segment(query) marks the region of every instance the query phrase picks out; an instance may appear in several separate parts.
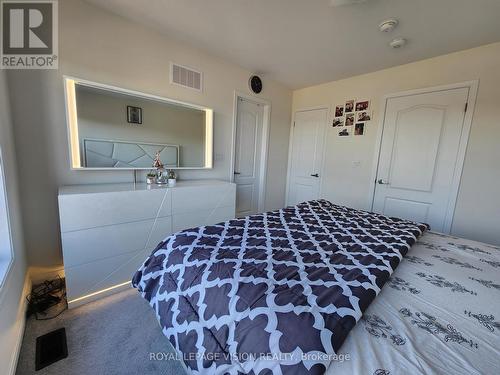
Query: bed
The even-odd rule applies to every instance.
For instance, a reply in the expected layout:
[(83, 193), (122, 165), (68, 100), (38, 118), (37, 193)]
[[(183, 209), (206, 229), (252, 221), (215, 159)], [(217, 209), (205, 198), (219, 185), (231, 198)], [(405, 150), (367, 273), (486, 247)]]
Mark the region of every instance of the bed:
[(188, 229), (170, 236), (159, 245), (134, 276), (133, 284), (154, 309), (161, 328), (193, 374), (348, 374), (353, 373), (381, 375), (400, 372), (425, 373), (446, 372), (451, 369), (456, 373), (491, 373), (498, 368), (498, 323), (493, 315), (500, 307), (494, 292), (500, 293), (500, 281), (494, 270), (499, 266), (497, 249), (427, 232), (425, 225), (334, 205), (324, 200), (306, 202), (280, 210), (229, 221), (215, 225)]
[(500, 368), (500, 248), (489, 245), (427, 231), (410, 250), (375, 300), (368, 308), (341, 348), (339, 354), (349, 355), (349, 360), (332, 362), (326, 374), (364, 374), (377, 375), (400, 374), (499, 374)]

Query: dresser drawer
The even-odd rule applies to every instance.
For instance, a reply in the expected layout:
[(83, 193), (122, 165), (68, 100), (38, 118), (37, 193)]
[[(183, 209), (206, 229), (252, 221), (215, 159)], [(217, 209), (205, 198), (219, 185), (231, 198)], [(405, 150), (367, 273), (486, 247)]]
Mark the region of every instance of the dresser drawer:
[(158, 244), (176, 231), (192, 227), (215, 224), (235, 217), (235, 184), (219, 181), (204, 181), (192, 182), (180, 181), (174, 188), (125, 184), (68, 186), (60, 188), (59, 201), (62, 245), (69, 307), (74, 307), (117, 291), (128, 286), (134, 273)]
[(92, 262), (71, 267), (66, 267), (65, 270), (68, 303), (70, 308), (78, 305), (73, 300), (80, 299), (86, 299), (90, 294), (102, 292), (109, 288), (115, 287), (125, 283), (130, 283), (134, 274), (150, 254), (153, 249), (148, 249), (135, 252), (128, 253)]
[(177, 232), (186, 229), (200, 226), (211, 225), (235, 218), (235, 207), (233, 206), (220, 207), (213, 209), (187, 213), (177, 214), (172, 217), (173, 232)]
[(212, 185), (177, 188), (172, 189), (172, 215), (183, 213), (187, 213), (194, 212), (222, 207), (235, 206), (236, 184), (225, 184), (223, 185)]
[(70, 232), (62, 233), (63, 257), (65, 266), (69, 267), (98, 260), (145, 249), (153, 248), (161, 241), (172, 233), (172, 222), (171, 217), (164, 217), (157, 220), (149, 220), (122, 224), (112, 225)]
[(171, 212), (171, 189), (157, 189), (159, 190), (127, 191), (111, 193), (81, 194), (59, 195), (59, 208), (60, 214), (61, 232), (66, 232), (98, 227), (108, 225), (118, 224), (149, 219), (153, 219), (158, 216), (170, 216)]

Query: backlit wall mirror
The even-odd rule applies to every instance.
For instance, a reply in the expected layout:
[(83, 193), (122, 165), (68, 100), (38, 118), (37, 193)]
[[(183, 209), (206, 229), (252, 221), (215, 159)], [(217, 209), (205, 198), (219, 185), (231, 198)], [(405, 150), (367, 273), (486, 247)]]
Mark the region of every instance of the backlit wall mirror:
[(183, 169), (193, 169), (212, 168), (213, 120), (213, 111), (208, 108), (92, 82), (65, 77), (65, 86), (67, 117), (71, 159), (71, 168), (76, 169), (150, 169), (157, 152), (166, 168)]

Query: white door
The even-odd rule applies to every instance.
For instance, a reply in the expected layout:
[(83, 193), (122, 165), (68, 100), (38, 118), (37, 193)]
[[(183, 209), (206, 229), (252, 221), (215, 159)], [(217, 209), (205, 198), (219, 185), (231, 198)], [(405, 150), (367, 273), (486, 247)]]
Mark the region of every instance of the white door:
[(319, 110), (300, 111), (295, 113), (291, 154), (289, 184), (287, 204), (292, 205), (302, 202), (318, 198), (319, 194), (321, 179), (320, 173), (323, 158), (324, 136), (324, 132), (327, 121), (328, 113), (328, 109), (317, 109)]
[[(462, 133), (469, 88), (459, 88), (441, 91), (391, 98), (387, 100), (386, 111), (373, 206), (374, 211), (388, 215), (428, 223), (434, 231), (449, 232), (454, 208), (451, 204), (454, 200), (452, 191)], [(461, 171), (461, 165), (457, 168)]]
[(259, 200), (261, 193), (261, 174), (265, 171), (261, 171), (262, 145), (264, 105), (249, 101), (242, 98), (238, 98), (237, 109), (236, 134), (235, 143), (234, 181), (237, 185), (236, 192), (236, 215), (240, 217), (252, 214), (257, 213), (259, 208)]

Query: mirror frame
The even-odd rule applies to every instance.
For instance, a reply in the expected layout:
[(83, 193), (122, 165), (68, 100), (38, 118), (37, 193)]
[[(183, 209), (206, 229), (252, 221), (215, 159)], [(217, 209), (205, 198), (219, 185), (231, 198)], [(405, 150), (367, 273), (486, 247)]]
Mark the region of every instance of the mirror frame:
[(78, 130), (78, 121), (75, 88), (77, 84), (127, 95), (135, 96), (140, 98), (182, 106), (189, 108), (205, 111), (205, 165), (200, 167), (184, 167), (170, 168), (177, 170), (188, 170), (213, 169), (213, 110), (206, 107), (141, 92), (122, 88), (110, 85), (98, 83), (69, 76), (63, 76), (66, 113), (66, 119), (68, 134), (68, 141), (71, 170), (90, 170), (88, 171), (103, 170), (125, 171), (128, 170), (150, 170), (155, 168), (150, 167), (128, 168), (96, 167), (85, 167), (81, 166), (79, 137)]

